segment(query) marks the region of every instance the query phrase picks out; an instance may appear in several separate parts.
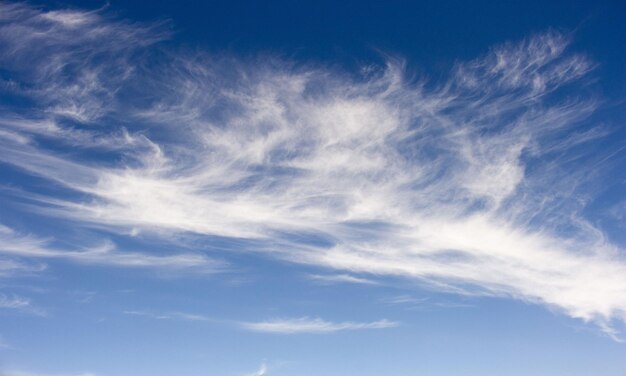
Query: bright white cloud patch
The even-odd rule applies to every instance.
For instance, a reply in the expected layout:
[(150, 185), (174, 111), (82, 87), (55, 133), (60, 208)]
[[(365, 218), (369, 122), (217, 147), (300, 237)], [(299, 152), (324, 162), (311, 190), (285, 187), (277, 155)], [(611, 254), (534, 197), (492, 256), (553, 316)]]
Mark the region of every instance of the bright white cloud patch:
[[(55, 184), (72, 195), (34, 191), (25, 186), (21, 192), (38, 213), (63, 219), (72, 224), (97, 226), (108, 231), (158, 237), (187, 233), (250, 240), (250, 251), (264, 252), (285, 260), (374, 276), (398, 276), (416, 279), (446, 291), (513, 298), (553, 307), (571, 316), (598, 323), (610, 334), (612, 324), (626, 321), (626, 264), (620, 246), (612, 243), (580, 213), (594, 192), (589, 183), (612, 167), (603, 154), (590, 155), (584, 145), (606, 135), (606, 130), (582, 125), (600, 105), (585, 85), (593, 65), (586, 56), (568, 52), (569, 36), (552, 31), (496, 47), (472, 61), (458, 63), (445, 80), (436, 82), (407, 80), (402, 62), (394, 61), (357, 77), (330, 69), (303, 66), (267, 57), (254, 61), (165, 50), (157, 44), (165, 35), (156, 28), (110, 20), (96, 13), (61, 11), (43, 13), (21, 5), (0, 5), (0, 64), (16, 78), (2, 89), (12, 95), (28, 98), (34, 105), (25, 110), (16, 105), (3, 107), (0, 117), (0, 161)], [(112, 250), (73, 252), (43, 249), (39, 240), (2, 230), (2, 253), (32, 258), (63, 257), (79, 261), (123, 266), (166, 263), (187, 266), (208, 263), (204, 257), (181, 254), (167, 258)], [(386, 323), (330, 323), (319, 320), (298, 319), (247, 324), (250, 329), (283, 332), (344, 330)], [(72, 153), (57, 150), (72, 147)]]

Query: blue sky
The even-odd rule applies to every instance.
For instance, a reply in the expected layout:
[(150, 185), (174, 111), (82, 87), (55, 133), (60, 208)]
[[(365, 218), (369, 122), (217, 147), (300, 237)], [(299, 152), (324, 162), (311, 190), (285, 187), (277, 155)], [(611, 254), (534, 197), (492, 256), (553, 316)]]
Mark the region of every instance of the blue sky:
[(371, 375), (623, 375), (626, 364), (626, 173), (624, 5), (617, 2), (303, 2), (83, 2), (1, 2), (0, 16), (0, 376), (223, 375), (244, 376)]

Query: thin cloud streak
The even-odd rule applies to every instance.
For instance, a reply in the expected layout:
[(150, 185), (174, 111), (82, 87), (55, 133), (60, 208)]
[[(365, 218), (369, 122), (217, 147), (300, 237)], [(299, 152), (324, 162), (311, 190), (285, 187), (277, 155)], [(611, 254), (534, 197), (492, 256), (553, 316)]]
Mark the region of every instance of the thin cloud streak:
[(160, 320), (173, 320), (194, 321), (217, 322), (223, 322), (223, 320), (219, 320), (203, 315), (181, 312), (156, 313), (147, 311), (128, 310), (123, 312), (123, 314), (150, 318)]
[(19, 297), (13, 296), (15, 297), (8, 297), (4, 295), (0, 295), (0, 308), (5, 309), (22, 309), (30, 307), (30, 300), (25, 298)]
[(371, 322), (331, 322), (318, 318), (301, 317), (293, 319), (279, 319), (257, 322), (248, 322), (239, 324), (243, 329), (258, 332), (281, 334), (324, 333), (329, 333), (341, 331), (363, 330), (370, 329), (383, 329), (397, 327), (399, 323), (387, 320), (382, 320)]
[(47, 312), (44, 310), (33, 305), (30, 299), (23, 297), (14, 295), (12, 296), (8, 296), (4, 294), (0, 294), (0, 309), (14, 310), (20, 312), (38, 316), (46, 316)]
[[(180, 253), (173, 255), (156, 255), (148, 253), (128, 252), (119, 251), (112, 242), (106, 242), (100, 246), (78, 251), (62, 250), (52, 247), (48, 240), (20, 233), (0, 224), (0, 254), (22, 258), (41, 259), (63, 259), (79, 263), (89, 264), (139, 268), (157, 268), (174, 270), (179, 269), (196, 270), (205, 272), (218, 271), (226, 266), (223, 262), (211, 259), (203, 255), (195, 253), (184, 254)], [(20, 268), (22, 264), (16, 264), (15, 268)]]
[(371, 285), (375, 285), (379, 282), (372, 280), (347, 274), (329, 274), (325, 275), (315, 274), (311, 274), (307, 277), (313, 281), (324, 284), (347, 283), (360, 284)]
[(300, 318), (284, 318), (253, 322), (218, 319), (203, 315), (183, 312), (171, 312), (163, 313), (139, 310), (127, 310), (122, 314), (158, 320), (175, 320), (197, 322), (206, 322), (216, 324), (228, 325), (249, 331), (256, 332), (279, 334), (301, 334), (330, 333), (342, 331), (347, 331), (373, 329), (383, 329), (397, 327), (400, 323), (384, 319), (372, 322), (333, 322), (324, 320), (320, 318), (298, 317)]
[[(462, 294), (507, 297), (544, 305), (597, 325), (612, 336), (614, 324), (626, 322), (626, 266), (622, 246), (612, 243), (582, 212), (599, 190), (593, 183), (617, 166), (589, 146), (611, 132), (585, 124), (601, 105), (588, 84), (595, 65), (584, 55), (569, 52), (570, 36), (553, 30), (499, 46), (474, 60), (457, 63), (446, 80), (435, 82), (408, 80), (403, 61), (392, 59), (358, 77), (323, 67), (304, 67), (270, 57), (256, 61), (167, 50), (157, 44), (168, 35), (157, 28), (109, 19), (98, 13), (77, 11), (41, 12), (23, 5), (4, 5), (0, 33), (0, 64), (24, 84), (11, 86), (12, 94), (28, 97), (37, 105), (25, 112), (16, 107), (1, 110), (0, 161), (78, 194), (73, 197), (29, 192), (38, 213), (57, 217), (73, 224), (92, 225), (117, 233), (136, 229), (146, 236), (163, 237), (184, 233), (249, 241), (248, 251), (263, 252), (280, 259), (363, 276), (369, 281), (387, 275), (414, 279), (440, 290)], [(188, 266), (206, 259), (176, 254), (170, 259), (112, 251), (62, 252), (37, 248), (38, 242), (5, 234), (4, 252), (42, 257), (61, 257), (116, 265), (181, 263)], [(61, 154), (42, 140), (58, 147), (78, 146), (77, 155)], [(280, 322), (250, 323), (250, 328), (280, 328)], [(326, 323), (302, 320), (302, 325), (325, 327)], [(111, 53), (112, 59), (96, 59), (99, 53)], [(78, 41), (67, 38), (68, 33), (81, 36)]]

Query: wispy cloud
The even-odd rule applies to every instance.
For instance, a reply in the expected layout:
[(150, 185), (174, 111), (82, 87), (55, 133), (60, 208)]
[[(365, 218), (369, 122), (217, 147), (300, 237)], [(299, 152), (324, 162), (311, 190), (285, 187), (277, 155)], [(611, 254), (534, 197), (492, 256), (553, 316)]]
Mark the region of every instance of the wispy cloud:
[(418, 298), (408, 295), (400, 295), (385, 299), (384, 298), (383, 302), (389, 304), (421, 304), (427, 301), (429, 299), (427, 298)]
[(9, 296), (4, 294), (0, 294), (0, 309), (4, 309), (15, 310), (39, 316), (46, 316), (46, 311), (32, 304), (30, 299), (23, 297), (15, 295)]
[(124, 314), (129, 315), (145, 317), (153, 319), (162, 320), (175, 320), (194, 321), (198, 321), (219, 322), (224, 320), (218, 320), (204, 315), (181, 312), (176, 312), (158, 313), (147, 311), (128, 310), (123, 312)]
[(319, 333), (327, 333), (343, 331), (392, 328), (400, 325), (396, 322), (387, 320), (382, 320), (371, 322), (332, 322), (317, 318), (302, 317), (300, 318), (278, 319), (256, 322), (247, 322), (239, 324), (243, 328), (251, 331), (282, 334)]
[(472, 307), (471, 304), (454, 301), (439, 300), (428, 297), (420, 298), (409, 295), (399, 295), (380, 300), (381, 302), (386, 304), (401, 305), (405, 306), (410, 310), (420, 310), (442, 308), (465, 308)]
[(30, 263), (8, 258), (0, 258), (0, 277), (6, 278), (10, 277), (19, 276), (25, 277), (23, 276), (33, 275), (46, 269), (46, 265), (39, 263)]
[[(196, 269), (203, 272), (218, 271), (224, 267), (224, 263), (211, 259), (199, 253), (179, 253), (171, 255), (158, 255), (146, 253), (118, 251), (113, 243), (108, 241), (101, 245), (84, 250), (62, 250), (51, 246), (49, 240), (26, 234), (22, 234), (0, 224), (0, 254), (23, 258), (48, 259), (63, 259), (85, 264), (106, 265), (123, 267), (175, 269)], [(19, 264), (15, 267), (19, 268)]]
[(378, 284), (378, 282), (370, 279), (355, 276), (348, 274), (311, 274), (307, 276), (310, 279), (317, 282), (326, 284), (343, 283), (349, 283), (360, 284), (373, 285)]
[[(597, 323), (609, 333), (614, 322), (626, 322), (626, 267), (622, 245), (612, 243), (600, 228), (584, 215), (585, 206), (599, 193), (596, 182), (617, 170), (616, 151), (591, 146), (611, 131), (593, 127), (588, 118), (601, 106), (588, 83), (595, 64), (582, 54), (569, 52), (570, 36), (553, 30), (499, 46), (472, 61), (458, 62), (446, 79), (432, 82), (409, 80), (402, 61), (390, 59), (385, 66), (367, 70), (359, 77), (328, 68), (294, 64), (274, 58), (250, 60), (168, 50), (154, 45), (168, 34), (155, 27), (110, 19), (96, 12), (66, 11), (47, 13), (22, 5), (2, 5), (0, 32), (0, 64), (16, 78), (2, 90), (30, 99), (35, 104), (26, 111), (8, 106), (1, 112), (0, 161), (56, 184), (66, 195), (23, 190), (36, 212), (79, 224), (96, 225), (113, 232), (140, 231), (155, 238), (187, 233), (248, 241), (246, 248), (296, 263), (312, 264), (374, 280), (382, 275), (415, 279), (444, 291), (514, 298), (555, 308), (573, 317)], [(197, 255), (156, 256), (124, 253), (110, 248), (69, 253), (42, 248), (40, 240), (4, 234), (4, 251), (123, 266), (210, 263)], [(249, 324), (250, 328), (326, 327), (358, 325), (301, 319)], [(76, 154), (57, 152), (67, 146), (76, 146)]]
[(259, 369), (254, 372), (246, 374), (246, 376), (263, 376), (267, 375), (267, 367), (265, 363), (262, 363), (259, 367)]
[(0, 295), (0, 308), (11, 309), (21, 309), (25, 308), (30, 307), (30, 300), (25, 298), (19, 297), (13, 296), (15, 297), (8, 297), (4, 295)]
[(158, 320), (175, 320), (197, 322), (203, 322), (231, 326), (243, 329), (248, 331), (281, 334), (331, 333), (341, 331), (345, 331), (392, 328), (398, 326), (398, 322), (387, 320), (386, 319), (370, 322), (333, 322), (324, 320), (320, 318), (311, 318), (307, 317), (274, 319), (254, 322), (239, 321), (227, 319), (219, 319), (200, 314), (181, 312), (158, 312), (142, 310), (128, 310), (123, 312), (124, 314)]

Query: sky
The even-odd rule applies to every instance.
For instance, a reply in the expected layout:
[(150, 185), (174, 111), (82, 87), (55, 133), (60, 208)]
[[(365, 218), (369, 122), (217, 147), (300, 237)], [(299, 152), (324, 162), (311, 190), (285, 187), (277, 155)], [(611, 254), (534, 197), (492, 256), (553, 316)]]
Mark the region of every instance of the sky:
[(626, 53), (626, 5), (619, 1), (426, 1), (301, 1), (90, 1), (0, 2), (0, 376), (239, 376), (590, 375), (623, 376), (626, 369)]

